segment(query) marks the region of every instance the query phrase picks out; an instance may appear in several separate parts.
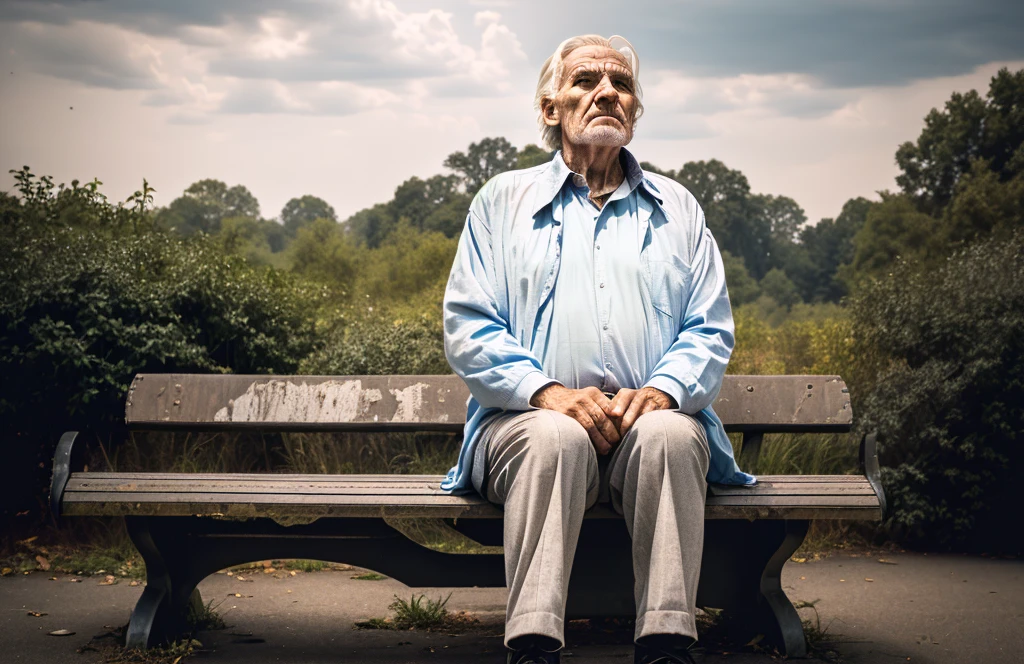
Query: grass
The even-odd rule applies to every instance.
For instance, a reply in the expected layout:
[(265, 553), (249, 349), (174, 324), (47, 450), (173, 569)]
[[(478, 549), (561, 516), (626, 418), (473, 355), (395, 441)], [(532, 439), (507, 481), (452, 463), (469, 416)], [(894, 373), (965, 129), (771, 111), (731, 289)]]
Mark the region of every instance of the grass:
[(222, 617), (216, 610), (224, 600), (214, 605), (212, 600), (204, 603), (200, 600), (191, 602), (186, 620), (188, 625), (194, 630), (198, 631), (215, 630), (220, 630), (226, 628), (226, 624)]
[[(757, 475), (781, 475), (794, 474), (817, 475), (851, 474), (859, 472), (858, 454), (860, 441), (853, 434), (766, 434), (763, 440), (758, 458), (751, 464), (742, 464), (744, 471)], [(730, 434), (736, 459), (741, 460), (741, 434)]]
[(389, 577), (373, 572), (368, 572), (366, 573), (350, 577), (354, 580), (371, 581), (377, 581), (386, 579)]
[(815, 607), (819, 600), (809, 601), (798, 601), (793, 604), (796, 609), (809, 608), (814, 611), (814, 619), (804, 619), (802, 622), (809, 655), (826, 661), (838, 661), (840, 657), (838, 653), (827, 645), (835, 642), (828, 634), (831, 624), (822, 627), (819, 613)]
[(357, 627), (364, 629), (384, 629), (428, 631), (449, 628), (459, 625), (464, 625), (472, 621), (463, 614), (455, 616), (448, 611), (446, 606), (451, 596), (450, 592), (446, 598), (429, 599), (424, 595), (412, 595), (408, 601), (396, 595), (394, 601), (389, 605), (392, 615), (385, 618), (373, 618), (355, 623)]

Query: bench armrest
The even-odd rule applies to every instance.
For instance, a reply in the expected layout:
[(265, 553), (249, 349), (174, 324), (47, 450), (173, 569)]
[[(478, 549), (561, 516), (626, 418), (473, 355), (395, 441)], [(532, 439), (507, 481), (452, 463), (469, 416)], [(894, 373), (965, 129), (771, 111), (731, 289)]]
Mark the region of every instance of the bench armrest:
[(860, 448), (859, 457), (861, 468), (875, 492), (879, 500), (882, 520), (884, 521), (887, 511), (887, 505), (883, 487), (881, 482), (880, 467), (877, 451), (877, 432), (870, 432), (863, 437)]
[(50, 512), (56, 522), (60, 517), (63, 494), (71, 473), (73, 447), (79, 432), (73, 431), (63, 434), (58, 444), (54, 457), (50, 493)]

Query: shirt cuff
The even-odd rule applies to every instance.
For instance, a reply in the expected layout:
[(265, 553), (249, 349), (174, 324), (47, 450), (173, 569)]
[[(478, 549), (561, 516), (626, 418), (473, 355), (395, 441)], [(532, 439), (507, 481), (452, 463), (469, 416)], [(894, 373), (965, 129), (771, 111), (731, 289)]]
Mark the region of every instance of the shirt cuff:
[(668, 376), (660, 375), (653, 376), (645, 383), (644, 387), (650, 387), (655, 388), (667, 394), (674, 399), (677, 405), (677, 410), (685, 413), (684, 406), (688, 400), (689, 394), (682, 384)]
[(557, 381), (550, 378), (540, 371), (534, 371), (527, 374), (520, 382), (506, 405), (506, 410), (519, 411), (535, 410), (537, 408), (530, 404), (531, 398), (541, 389), (552, 384), (561, 384)]

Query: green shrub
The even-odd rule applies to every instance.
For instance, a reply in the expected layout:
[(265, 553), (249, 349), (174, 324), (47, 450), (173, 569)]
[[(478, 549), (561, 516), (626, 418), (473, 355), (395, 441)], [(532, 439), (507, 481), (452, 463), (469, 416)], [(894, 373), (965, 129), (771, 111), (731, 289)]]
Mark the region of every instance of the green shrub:
[(1021, 550), (1021, 530), (1008, 525), (1016, 522), (1019, 500), (1013, 489), (1024, 467), (1021, 445), (1024, 411), (1024, 233), (1019, 232), (1009, 240), (985, 240), (951, 256), (939, 269), (920, 270), (910, 263), (899, 264), (890, 275), (866, 287), (853, 303), (856, 355), (864, 376), (855, 395), (861, 429), (879, 431), (883, 479), (892, 511), (890, 524), (897, 535), (909, 541), (938, 546)]
[(208, 238), (181, 239), (155, 229), (145, 208), (150, 190), (146, 186), (124, 205), (110, 205), (95, 186), (55, 187), (47, 178), (35, 178), (27, 169), (16, 174), (21, 200), (6, 195), (0, 201), (0, 370), (0, 415), (4, 420), (3, 442), (8, 454), (4, 470), (5, 509), (23, 510), (38, 506), (37, 495), (45, 498), (54, 443), (62, 430), (84, 428), (105, 437), (119, 426), (128, 384), (137, 372), (192, 372), (291, 373), (315, 347), (314, 320), (325, 290), (269, 268), (252, 266), (239, 257), (229, 256)]

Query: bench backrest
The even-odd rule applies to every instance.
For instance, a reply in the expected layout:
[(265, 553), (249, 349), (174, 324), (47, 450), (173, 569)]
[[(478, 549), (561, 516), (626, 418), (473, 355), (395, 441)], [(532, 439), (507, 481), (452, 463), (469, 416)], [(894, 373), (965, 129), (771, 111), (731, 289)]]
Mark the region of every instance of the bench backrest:
[[(201, 374), (140, 374), (131, 382), (126, 405), (126, 423), (136, 429), (229, 429), (246, 428), (279, 431), (327, 430), (332, 431), (462, 431), (469, 393), (464, 383), (455, 375), (322, 376), (216, 375)], [(714, 407), (729, 432), (847, 432), (852, 426), (852, 412), (848, 390), (840, 376), (726, 376)]]

